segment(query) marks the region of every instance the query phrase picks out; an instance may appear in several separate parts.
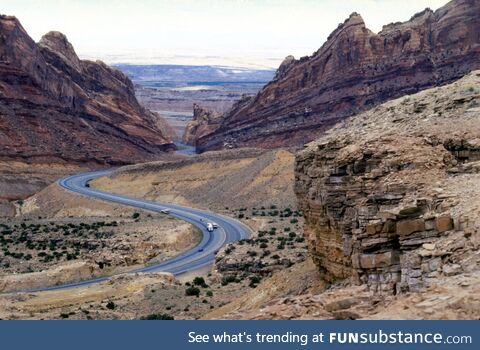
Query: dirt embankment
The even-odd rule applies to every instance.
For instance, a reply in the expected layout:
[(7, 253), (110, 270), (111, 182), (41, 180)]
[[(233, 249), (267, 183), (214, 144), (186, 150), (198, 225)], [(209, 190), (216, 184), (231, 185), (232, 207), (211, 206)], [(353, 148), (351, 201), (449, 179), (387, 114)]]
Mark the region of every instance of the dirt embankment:
[(243, 149), (209, 153), (181, 161), (167, 162), (156, 162), (124, 167), (116, 171), (112, 176), (99, 179), (93, 182), (93, 186), (105, 191), (136, 196), (153, 200), (161, 201), (212, 209), (212, 210), (230, 208), (248, 207), (277, 205), (281, 203), (283, 207), (297, 208), (293, 188), (294, 177), (293, 172), (294, 154), (286, 150), (267, 151), (254, 149)]
[(22, 202), (26, 198), (31, 196), (55, 181), (60, 178), (76, 172), (86, 171), (86, 168), (82, 168), (73, 165), (31, 164), (10, 161), (12, 162), (0, 162), (0, 217), (13, 217), (16, 213), (16, 201)]

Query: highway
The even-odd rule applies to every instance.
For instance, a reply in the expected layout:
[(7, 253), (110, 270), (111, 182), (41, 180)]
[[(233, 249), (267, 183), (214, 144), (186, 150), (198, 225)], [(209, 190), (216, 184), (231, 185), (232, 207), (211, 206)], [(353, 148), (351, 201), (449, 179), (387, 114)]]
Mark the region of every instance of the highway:
[[(250, 237), (251, 229), (237, 220), (211, 212), (172, 204), (154, 202), (105, 192), (90, 187), (89, 183), (94, 179), (112, 174), (112, 170), (107, 170), (74, 175), (58, 181), (59, 186), (67, 190), (90, 198), (108, 201), (141, 209), (156, 212), (166, 209), (170, 211), (168, 215), (195, 225), (202, 233), (202, 240), (196, 247), (171, 259), (158, 264), (144, 267), (130, 272), (169, 272), (177, 276), (187, 272), (193, 271), (213, 264), (216, 252), (226, 244)], [(80, 287), (106, 281), (110, 277), (102, 277), (75, 283), (45, 288), (36, 291), (56, 290)], [(207, 222), (218, 224), (218, 228), (211, 232), (206, 229)]]

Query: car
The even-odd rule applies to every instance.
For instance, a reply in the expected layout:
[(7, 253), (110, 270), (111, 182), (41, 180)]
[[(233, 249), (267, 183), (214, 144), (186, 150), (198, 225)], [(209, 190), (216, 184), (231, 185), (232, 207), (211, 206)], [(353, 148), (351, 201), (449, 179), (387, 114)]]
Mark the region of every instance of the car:
[(170, 210), (168, 209), (163, 209), (162, 208), (161, 213), (166, 214), (170, 214)]
[(206, 227), (208, 232), (212, 232), (214, 229), (213, 225), (211, 224), (213, 223), (207, 223)]
[(86, 182), (85, 187), (90, 188), (90, 184), (88, 182), (87, 184)]
[(198, 252), (203, 252), (205, 250), (203, 249), (199, 249)]
[(216, 229), (220, 226), (216, 223), (212, 222), (212, 225), (214, 229)]

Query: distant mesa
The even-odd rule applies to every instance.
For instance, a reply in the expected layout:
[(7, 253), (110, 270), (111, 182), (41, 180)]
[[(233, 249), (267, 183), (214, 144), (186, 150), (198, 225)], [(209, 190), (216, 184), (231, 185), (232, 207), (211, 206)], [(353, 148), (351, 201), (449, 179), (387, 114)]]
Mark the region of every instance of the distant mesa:
[(434, 12), (428, 9), (415, 15), (407, 22), (386, 25), (380, 33), (376, 34), (369, 30), (359, 14), (354, 13), (332, 33), (322, 47), (310, 57), (304, 57), (297, 60), (290, 56), (281, 64), (273, 80), (269, 83), (253, 98), (242, 101), (227, 112), (221, 126), (213, 132), (200, 137), (197, 142), (198, 152), (220, 149), (226, 145), (238, 147), (261, 147), (268, 148), (301, 145), (319, 137), (332, 126), (348, 117), (378, 105), (386, 101), (432, 87), (447, 84), (480, 67), (480, 0), (454, 0)]
[(125, 74), (99, 61), (95, 62), (79, 59), (72, 45), (61, 32), (48, 32), (37, 44), (32, 40), (15, 17), (1, 15), (0, 23), (0, 161), (16, 160), (35, 163), (73, 163), (99, 165), (132, 163), (156, 158), (165, 152), (175, 149), (170, 136), (165, 134), (157, 127), (159, 116), (143, 108), (136, 99), (132, 82)]

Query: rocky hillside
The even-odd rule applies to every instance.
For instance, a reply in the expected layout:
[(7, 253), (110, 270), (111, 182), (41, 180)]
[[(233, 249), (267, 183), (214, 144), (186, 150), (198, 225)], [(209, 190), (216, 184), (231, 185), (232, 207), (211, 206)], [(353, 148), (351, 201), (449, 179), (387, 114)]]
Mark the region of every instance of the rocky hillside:
[(194, 103), (193, 108), (193, 120), (188, 123), (184, 132), (183, 141), (185, 144), (195, 146), (199, 138), (204, 137), (209, 134), (213, 132), (220, 127), (223, 118), (222, 114), (211, 110), (206, 109)]
[(274, 79), (261, 90), (255, 97), (242, 100), (229, 111), (218, 130), (199, 139), (197, 145), (199, 151), (241, 146), (258, 147), (274, 147), (301, 144), (319, 137), (324, 131), (347, 117), (369, 109), (386, 101), (431, 87), (449, 83), (480, 67), (480, 0), (454, 0), (434, 12), (428, 9), (415, 15), (408, 22), (387, 24), (379, 34), (370, 31), (359, 14), (354, 13), (330, 35), (325, 44), (311, 56), (297, 60), (289, 56), (280, 66)]
[(32, 40), (15, 17), (0, 16), (0, 160), (39, 163), (125, 164), (155, 158), (163, 152), (175, 148), (167, 135), (163, 135), (156, 125), (156, 118), (152, 113), (140, 106), (135, 96), (132, 82), (121, 72), (108, 66), (101, 62), (83, 61), (78, 58), (72, 46), (63, 34), (56, 32), (47, 33), (38, 44)]
[(120, 168), (110, 176), (98, 179), (92, 182), (92, 186), (105, 191), (117, 193), (154, 200), (161, 202), (169, 202), (220, 211), (226, 208), (267, 207), (274, 205), (296, 209), (296, 202), (293, 188), (294, 176), (293, 171), (294, 155), (286, 150), (269, 151), (256, 149), (243, 149), (206, 153), (198, 156), (176, 161), (154, 162), (128, 166)]
[(479, 272), (480, 263), (478, 251), (480, 241), (480, 123), (480, 70), (452, 84), (428, 90), (383, 104), (332, 129), (322, 138), (312, 143), (296, 157), (295, 174), (295, 191), (305, 216), (305, 233), (311, 254), (323, 277), (330, 282), (350, 278), (356, 283), (368, 286), (370, 291), (390, 294), (421, 290), (425, 287), (435, 285), (440, 278)]

